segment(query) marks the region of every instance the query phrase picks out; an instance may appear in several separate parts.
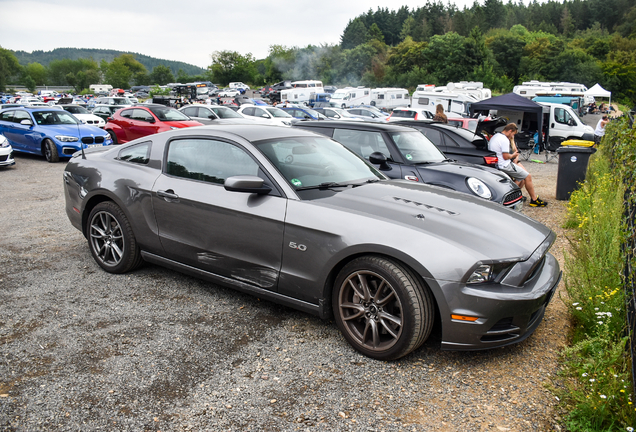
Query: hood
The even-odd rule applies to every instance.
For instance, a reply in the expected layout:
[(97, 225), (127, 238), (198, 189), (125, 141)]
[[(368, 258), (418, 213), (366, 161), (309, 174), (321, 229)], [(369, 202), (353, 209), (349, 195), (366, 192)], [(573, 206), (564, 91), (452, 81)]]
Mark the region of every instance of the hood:
[(417, 242), (418, 238), (411, 230), (420, 231), (422, 247), (426, 247), (427, 238), (434, 237), (437, 242), (454, 245), (464, 253), (470, 253), (477, 259), (512, 259), (525, 260), (542, 244), (551, 233), (550, 229), (518, 212), (513, 211), (491, 202), (443, 188), (401, 180), (379, 182), (345, 190), (330, 197), (317, 201), (322, 204), (348, 212), (398, 224), (409, 229), (408, 240)]
[(62, 134), (64, 135), (81, 137), (86, 136), (104, 136), (109, 135), (104, 130), (95, 126), (82, 124), (81, 123), (77, 125), (56, 125), (46, 126), (44, 130), (47, 135), (53, 136)]
[(454, 161), (451, 163), (446, 162), (426, 164), (416, 164), (415, 166), (419, 169), (421, 168), (428, 172), (434, 171), (438, 173), (450, 173), (455, 175), (462, 174), (466, 177), (476, 177), (485, 181), (492, 182), (498, 182), (503, 184), (507, 184), (511, 183), (510, 177), (496, 168), (472, 164), (459, 161)]

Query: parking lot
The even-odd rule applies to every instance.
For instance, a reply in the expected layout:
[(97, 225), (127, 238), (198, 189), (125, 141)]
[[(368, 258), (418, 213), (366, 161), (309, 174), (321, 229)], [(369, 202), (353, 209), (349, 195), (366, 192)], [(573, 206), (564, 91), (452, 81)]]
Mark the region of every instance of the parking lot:
[[(482, 352), (442, 352), (435, 337), (409, 356), (395, 362), (376, 361), (358, 354), (347, 344), (333, 323), (152, 265), (122, 276), (103, 272), (92, 259), (85, 239), (69, 222), (65, 214), (62, 181), (64, 163), (50, 164), (41, 157), (17, 155), (15, 167), (0, 170), (3, 189), (0, 210), (0, 367), (0, 430), (32, 431), (39, 430), (228, 430), (232, 431), (353, 430), (386, 431), (398, 430), (497, 431), (555, 430), (558, 419), (554, 396), (543, 387), (546, 382), (555, 385), (558, 350), (565, 342), (568, 326), (565, 308), (557, 295), (536, 333), (518, 345)], [(526, 209), (526, 214), (550, 226), (560, 236), (552, 251), (560, 261), (566, 244), (560, 227), (565, 205), (554, 200), (557, 163), (524, 163), (535, 177), (539, 195), (551, 203), (547, 209)]]

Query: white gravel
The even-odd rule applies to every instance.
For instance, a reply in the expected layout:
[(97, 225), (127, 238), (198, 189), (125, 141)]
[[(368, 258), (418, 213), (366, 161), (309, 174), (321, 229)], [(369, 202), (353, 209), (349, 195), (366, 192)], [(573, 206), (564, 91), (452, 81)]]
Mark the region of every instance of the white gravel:
[[(517, 345), (484, 352), (442, 352), (436, 339), (398, 362), (376, 362), (351, 350), (333, 323), (149, 264), (128, 275), (110, 275), (94, 263), (82, 234), (70, 225), (65, 213), (62, 186), (63, 163), (49, 164), (39, 157), (17, 156), (16, 167), (0, 170), (3, 191), (0, 207), (0, 374), (0, 430), (13, 431), (91, 430), (232, 431), (403, 431), (543, 431), (560, 429), (554, 398), (543, 386), (552, 383), (558, 370), (557, 353), (564, 344), (568, 326), (566, 309), (557, 295), (548, 309), (543, 323), (532, 337)], [(565, 246), (560, 225), (564, 215), (564, 204), (555, 200), (556, 163), (543, 164), (525, 163), (535, 179), (540, 196), (551, 203), (548, 208), (524, 210), (529, 215), (560, 233), (553, 251), (562, 263), (561, 250)]]

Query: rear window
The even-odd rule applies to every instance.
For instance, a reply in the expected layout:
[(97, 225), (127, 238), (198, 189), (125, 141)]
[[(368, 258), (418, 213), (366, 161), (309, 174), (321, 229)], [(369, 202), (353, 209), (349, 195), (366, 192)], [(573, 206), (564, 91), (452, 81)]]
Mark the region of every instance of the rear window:
[(414, 119), (416, 115), (416, 111), (398, 110), (394, 110), (392, 114), (393, 117), (408, 118)]

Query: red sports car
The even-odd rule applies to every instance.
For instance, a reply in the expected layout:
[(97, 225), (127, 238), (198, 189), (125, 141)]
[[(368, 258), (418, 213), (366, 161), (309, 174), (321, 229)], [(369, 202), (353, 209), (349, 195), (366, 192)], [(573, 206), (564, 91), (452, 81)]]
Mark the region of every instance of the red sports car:
[(114, 113), (108, 120), (104, 128), (111, 136), (114, 143), (125, 143), (141, 137), (176, 129), (194, 126), (201, 126), (202, 123), (194, 121), (176, 109), (160, 105), (149, 105), (147, 106), (135, 106), (121, 109)]

